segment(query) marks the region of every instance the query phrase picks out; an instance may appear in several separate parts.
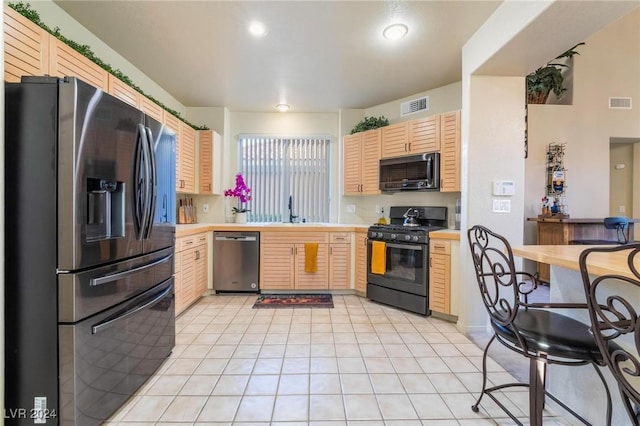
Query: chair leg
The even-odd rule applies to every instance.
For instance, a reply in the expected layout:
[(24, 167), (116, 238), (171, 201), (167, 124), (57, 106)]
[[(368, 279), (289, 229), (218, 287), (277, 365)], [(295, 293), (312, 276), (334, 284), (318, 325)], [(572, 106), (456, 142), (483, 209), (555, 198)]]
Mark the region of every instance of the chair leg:
[(488, 350), (491, 344), (492, 344), (496, 337), (495, 332), (487, 344), (484, 351), (483, 356), (482, 370), (483, 374), (483, 378), (482, 389), (478, 399), (475, 404), (471, 407), (472, 411), (477, 412), (479, 411), (479, 405), (485, 393), (487, 381), (487, 369), (486, 367)]
[(620, 393), (623, 404), (628, 415), (631, 420), (633, 426), (640, 426), (640, 411), (635, 411), (634, 406), (621, 388), (619, 388)]
[(530, 388), (529, 392), (530, 406), (530, 426), (542, 426), (543, 422), (543, 413), (545, 397), (545, 381), (547, 364), (545, 358), (530, 358), (530, 369), (529, 374)]

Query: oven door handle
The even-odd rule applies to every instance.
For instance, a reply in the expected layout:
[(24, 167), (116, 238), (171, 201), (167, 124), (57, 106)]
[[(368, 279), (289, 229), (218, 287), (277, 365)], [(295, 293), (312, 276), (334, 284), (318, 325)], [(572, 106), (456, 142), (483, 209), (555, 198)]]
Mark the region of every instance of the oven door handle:
[(399, 244), (387, 243), (386, 246), (392, 248), (405, 249), (410, 250), (421, 251), (423, 250), (423, 246), (419, 245), (405, 244)]

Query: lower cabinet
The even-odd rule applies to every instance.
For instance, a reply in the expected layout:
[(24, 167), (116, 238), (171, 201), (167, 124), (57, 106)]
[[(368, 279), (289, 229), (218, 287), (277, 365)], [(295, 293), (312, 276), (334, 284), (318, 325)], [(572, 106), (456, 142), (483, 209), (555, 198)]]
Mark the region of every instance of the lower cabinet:
[(355, 288), (356, 292), (366, 295), (367, 279), (367, 233), (356, 232), (355, 235)]
[(207, 270), (208, 270), (207, 260), (208, 256), (207, 233), (203, 233), (194, 235), (176, 238), (175, 255), (175, 302), (176, 316), (182, 312), (204, 294), (207, 288), (208, 276)]
[[(350, 288), (350, 233), (305, 232), (261, 232), (260, 262), (260, 290), (307, 290), (346, 289)], [(305, 243), (314, 243), (318, 244), (314, 271), (307, 271), (305, 266), (307, 253)]]
[(449, 240), (437, 239), (430, 239), (429, 244), (430, 255), (429, 264), (429, 310), (446, 314), (451, 314), (451, 251), (451, 243)]

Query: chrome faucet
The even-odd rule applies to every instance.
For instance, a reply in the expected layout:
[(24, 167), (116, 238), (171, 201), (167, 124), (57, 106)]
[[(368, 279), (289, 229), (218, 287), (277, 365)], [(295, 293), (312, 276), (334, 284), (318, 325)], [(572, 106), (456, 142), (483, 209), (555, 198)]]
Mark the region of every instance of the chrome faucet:
[(291, 196), (290, 194), (288, 203), (289, 215), (289, 221), (290, 223), (294, 223), (294, 219), (298, 218), (298, 216), (294, 215), (293, 216), (293, 212), (292, 207), (293, 209), (292, 194)]

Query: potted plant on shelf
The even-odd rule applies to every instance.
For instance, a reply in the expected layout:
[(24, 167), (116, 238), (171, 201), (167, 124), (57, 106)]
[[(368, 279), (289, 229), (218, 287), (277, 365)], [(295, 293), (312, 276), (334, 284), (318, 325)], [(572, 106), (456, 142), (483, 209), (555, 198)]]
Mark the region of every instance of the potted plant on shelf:
[(237, 173), (235, 179), (235, 187), (230, 189), (225, 190), (224, 195), (227, 197), (236, 197), (238, 200), (238, 206), (232, 208), (236, 223), (246, 223), (247, 221), (246, 213), (250, 211), (246, 206), (246, 203), (251, 200), (251, 189), (247, 186), (241, 173)]
[(389, 120), (383, 116), (378, 117), (366, 117), (362, 120), (351, 130), (351, 134), (352, 134), (382, 127), (389, 125)]
[(575, 49), (579, 46), (586, 44), (583, 42), (577, 44), (552, 60), (544, 66), (537, 69), (526, 77), (527, 87), (527, 103), (532, 104), (545, 104), (552, 89), (557, 99), (561, 99), (564, 95), (567, 89), (564, 85), (565, 76), (563, 74), (564, 71), (570, 68), (566, 63), (552, 62), (564, 58), (570, 59), (575, 55), (579, 54)]

